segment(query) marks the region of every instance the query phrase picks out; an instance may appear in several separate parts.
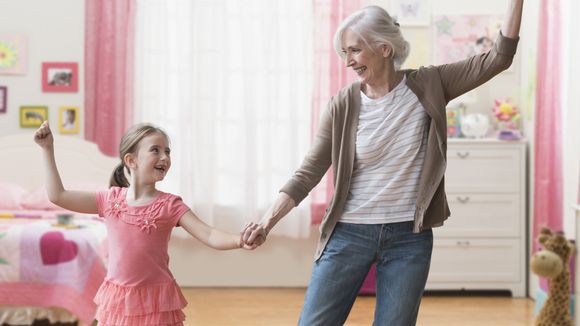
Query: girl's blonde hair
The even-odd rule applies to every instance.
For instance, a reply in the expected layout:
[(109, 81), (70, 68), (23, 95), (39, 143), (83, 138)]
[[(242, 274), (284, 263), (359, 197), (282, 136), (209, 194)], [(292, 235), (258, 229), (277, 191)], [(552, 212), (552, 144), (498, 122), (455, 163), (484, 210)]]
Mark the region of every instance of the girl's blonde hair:
[(382, 8), (378, 6), (368, 6), (353, 13), (344, 20), (338, 28), (334, 37), (334, 45), (336, 53), (343, 59), (345, 59), (341, 43), (342, 36), (345, 30), (348, 29), (355, 33), (364, 41), (368, 48), (374, 51), (376, 46), (383, 45), (389, 46), (393, 51), (393, 61), (396, 70), (399, 70), (408, 56), (410, 51), (410, 45), (404, 38), (400, 30), (398, 23)]
[(148, 124), (137, 124), (128, 130), (121, 139), (119, 147), (119, 156), (121, 161), (114, 170), (110, 179), (110, 187), (116, 186), (119, 187), (128, 187), (130, 184), (125, 174), (125, 169), (129, 175), (131, 174), (130, 170), (125, 166), (123, 158), (127, 154), (131, 154), (137, 152), (139, 148), (139, 144), (143, 138), (154, 133), (159, 133), (163, 135), (168, 139), (170, 139), (165, 132), (161, 128)]

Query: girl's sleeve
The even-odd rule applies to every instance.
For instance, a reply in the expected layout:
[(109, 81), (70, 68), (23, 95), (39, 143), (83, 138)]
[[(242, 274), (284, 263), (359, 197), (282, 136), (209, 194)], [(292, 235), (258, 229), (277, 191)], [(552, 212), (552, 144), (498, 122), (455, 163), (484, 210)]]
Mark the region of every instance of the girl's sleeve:
[(171, 224), (175, 226), (177, 226), (179, 221), (184, 214), (191, 209), (183, 202), (183, 201), (181, 197), (177, 196), (173, 196), (169, 203), (168, 208), (169, 206), (169, 214), (171, 217)]
[(103, 191), (97, 191), (96, 196), (96, 201), (98, 216), (102, 218), (106, 218), (107, 217), (105, 213), (108, 209), (111, 204), (112, 200), (111, 199), (115, 197), (119, 192), (121, 188), (115, 187), (111, 187), (110, 189)]

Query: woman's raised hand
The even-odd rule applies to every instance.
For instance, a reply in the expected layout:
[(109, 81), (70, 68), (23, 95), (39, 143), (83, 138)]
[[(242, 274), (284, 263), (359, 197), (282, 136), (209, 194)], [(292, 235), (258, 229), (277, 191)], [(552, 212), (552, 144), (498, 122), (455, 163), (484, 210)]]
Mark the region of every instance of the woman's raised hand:
[(41, 148), (45, 149), (53, 145), (53, 137), (48, 121), (44, 121), (34, 134), (34, 140)]

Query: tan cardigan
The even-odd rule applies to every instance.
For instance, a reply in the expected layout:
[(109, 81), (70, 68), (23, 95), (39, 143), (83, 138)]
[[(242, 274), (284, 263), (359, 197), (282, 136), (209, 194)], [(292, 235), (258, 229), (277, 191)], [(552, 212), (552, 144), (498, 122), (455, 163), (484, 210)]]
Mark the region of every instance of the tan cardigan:
[[(518, 39), (511, 39), (500, 35), (493, 47), (489, 52), (455, 63), (438, 66), (422, 67), (417, 70), (405, 70), (407, 85), (416, 95), (430, 118), (427, 147), (424, 164), (421, 172), (414, 221), (414, 232), (441, 226), (450, 214), (445, 193), (444, 175), (446, 167), (447, 140), (445, 107), (449, 101), (481, 85), (511, 65), (517, 47)], [(360, 94), (360, 83), (356, 82), (342, 90), (330, 100), (328, 107), (321, 116), (320, 126), (312, 146), (300, 167), (280, 191), (287, 193), (298, 205), (319, 182), (331, 165), (333, 166), (334, 193), (320, 227), (321, 234), (316, 252), (315, 259), (320, 257), (332, 232), (343, 211), (349, 190), (355, 155), (355, 143), (361, 99)]]

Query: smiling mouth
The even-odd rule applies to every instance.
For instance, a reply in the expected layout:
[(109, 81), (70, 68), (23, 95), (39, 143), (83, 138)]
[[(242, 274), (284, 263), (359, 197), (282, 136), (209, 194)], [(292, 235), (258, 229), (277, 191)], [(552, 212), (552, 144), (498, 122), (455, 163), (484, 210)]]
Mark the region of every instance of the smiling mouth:
[(161, 172), (165, 173), (167, 169), (166, 167), (157, 167), (156, 165), (155, 169)]
[(357, 68), (353, 68), (353, 69), (356, 73), (360, 75), (360, 74), (364, 73), (367, 69), (367, 67), (365, 66), (364, 66)]

